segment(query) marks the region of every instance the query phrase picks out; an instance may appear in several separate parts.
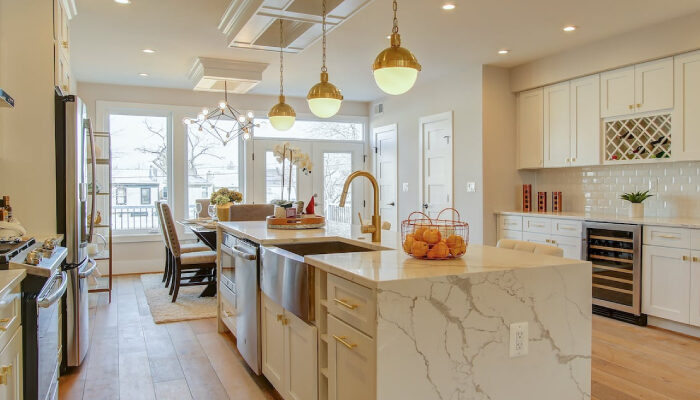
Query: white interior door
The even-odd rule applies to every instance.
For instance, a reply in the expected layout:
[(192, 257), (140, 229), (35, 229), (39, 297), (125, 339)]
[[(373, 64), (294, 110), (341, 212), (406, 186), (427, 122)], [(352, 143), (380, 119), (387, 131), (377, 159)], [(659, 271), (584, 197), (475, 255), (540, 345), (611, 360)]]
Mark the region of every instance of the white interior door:
[(383, 221), (388, 221), (391, 225), (391, 230), (398, 230), (398, 224), (397, 167), (397, 125), (393, 124), (376, 128), (373, 131), (375, 147), (375, 151), (374, 174), (378, 181), (379, 187), (380, 214)]
[(448, 207), (452, 207), (453, 201), (453, 121), (452, 112), (448, 112), (420, 118), (419, 123), (419, 128), (421, 144), (421, 201), (424, 211), (431, 217), (436, 216), (439, 211)]
[(312, 146), (314, 164), (313, 181), (313, 191), (315, 198), (316, 212), (325, 216), (329, 222), (348, 223), (353, 223), (353, 218), (359, 212), (363, 211), (364, 187), (362, 179), (355, 180), (352, 184), (347, 198), (345, 207), (340, 207), (339, 202), (345, 180), (353, 171), (363, 169), (363, 158), (364, 146), (360, 143), (354, 143), (327, 141), (316, 141)]

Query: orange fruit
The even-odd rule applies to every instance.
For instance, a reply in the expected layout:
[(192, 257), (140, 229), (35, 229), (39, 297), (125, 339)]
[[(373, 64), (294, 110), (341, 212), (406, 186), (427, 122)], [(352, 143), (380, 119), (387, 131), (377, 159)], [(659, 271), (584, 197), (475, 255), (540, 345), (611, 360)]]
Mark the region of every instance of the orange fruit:
[(415, 237), (414, 239), (411, 250), (412, 255), (419, 258), (425, 257), (429, 250), (428, 244), (426, 242), (415, 240)]
[(435, 244), (441, 241), (441, 235), (438, 229), (430, 229), (424, 232), (423, 233), (423, 240), (429, 244)]

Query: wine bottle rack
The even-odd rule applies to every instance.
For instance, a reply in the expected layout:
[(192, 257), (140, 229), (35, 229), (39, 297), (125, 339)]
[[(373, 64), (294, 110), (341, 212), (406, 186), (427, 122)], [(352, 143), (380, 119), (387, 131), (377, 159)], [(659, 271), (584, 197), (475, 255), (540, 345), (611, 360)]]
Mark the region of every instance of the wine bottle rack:
[(621, 161), (648, 160), (662, 160), (671, 158), (671, 114), (658, 115), (619, 120), (606, 121), (604, 126), (605, 136), (605, 163), (613, 163)]

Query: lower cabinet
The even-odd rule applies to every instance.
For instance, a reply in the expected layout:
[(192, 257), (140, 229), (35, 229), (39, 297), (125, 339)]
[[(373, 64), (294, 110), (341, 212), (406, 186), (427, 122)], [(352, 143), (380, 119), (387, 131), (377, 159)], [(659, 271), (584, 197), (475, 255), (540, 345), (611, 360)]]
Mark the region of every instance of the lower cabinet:
[(535, 233), (523, 232), (522, 240), (530, 242), (554, 246), (561, 248), (563, 251), (563, 255), (565, 258), (576, 259), (582, 259), (582, 239), (580, 238), (556, 235), (551, 235)]
[(317, 373), (317, 328), (306, 323), (262, 294), (262, 341), (262, 372), (285, 400), (316, 400), (318, 396)]
[(23, 380), (22, 375), (23, 371), (22, 356), (22, 328), (18, 327), (12, 337), (4, 348), (0, 352), (0, 399), (7, 400), (21, 400), (23, 397)]
[(328, 400), (347, 400), (374, 399), (376, 395), (376, 349), (374, 341), (368, 336), (332, 315), (328, 315)]
[[(642, 313), (683, 323), (690, 324), (691, 292), (691, 264), (699, 264), (694, 269), (700, 268), (700, 264), (691, 260), (691, 250), (655, 246), (643, 245), (642, 283)], [(696, 314), (700, 313), (700, 305), (696, 305), (695, 310)], [(700, 286), (695, 282), (697, 292)]]

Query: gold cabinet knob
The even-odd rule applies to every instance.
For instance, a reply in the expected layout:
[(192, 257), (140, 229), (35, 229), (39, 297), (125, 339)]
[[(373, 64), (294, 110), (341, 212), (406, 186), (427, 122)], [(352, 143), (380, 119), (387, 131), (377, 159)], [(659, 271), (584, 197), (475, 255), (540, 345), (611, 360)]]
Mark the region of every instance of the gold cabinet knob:
[(692, 262), (696, 262), (700, 261), (700, 259), (697, 257), (692, 257)]
[(9, 381), (9, 377), (11, 376), (13, 367), (11, 363), (10, 365), (0, 366), (0, 385), (7, 385)]
[(637, 103), (636, 106), (637, 108), (641, 108), (642, 107), (642, 103)]
[(62, 41), (62, 47), (63, 47), (67, 49), (69, 47), (69, 43), (66, 41)]
[(282, 321), (283, 319), (283, 314), (278, 314), (276, 315), (277, 321)]
[(630, 105), (628, 106), (630, 110), (633, 110), (634, 109), (634, 105)]

